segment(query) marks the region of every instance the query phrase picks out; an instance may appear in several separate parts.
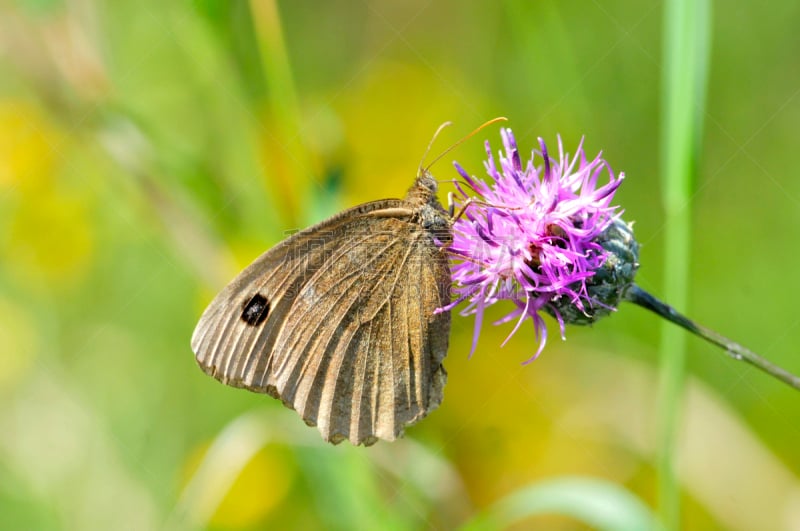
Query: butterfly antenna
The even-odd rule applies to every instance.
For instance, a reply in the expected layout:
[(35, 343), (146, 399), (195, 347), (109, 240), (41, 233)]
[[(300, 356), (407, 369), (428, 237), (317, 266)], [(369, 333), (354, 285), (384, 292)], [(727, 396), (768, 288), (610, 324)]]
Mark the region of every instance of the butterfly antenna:
[(453, 124), (451, 121), (446, 121), (439, 126), (433, 135), (424, 153), (419, 165), (418, 170), (418, 174), (421, 174), (423, 169), (423, 164), (431, 149), (433, 144), (440, 133), (443, 129)]
[[(496, 117), (482, 124), (465, 136), (453, 144), (439, 155), (429, 164), (425, 168), (426, 171), (430, 169), (434, 164), (447, 154), (483, 129), (495, 123), (509, 120), (505, 117)], [(438, 128), (426, 151), (425, 156), (427, 156), (433, 142), (438, 134), (446, 126), (451, 124), (447, 122)], [(420, 164), (420, 172), (422, 169), (422, 161)], [(425, 157), (421, 160), (424, 161)]]

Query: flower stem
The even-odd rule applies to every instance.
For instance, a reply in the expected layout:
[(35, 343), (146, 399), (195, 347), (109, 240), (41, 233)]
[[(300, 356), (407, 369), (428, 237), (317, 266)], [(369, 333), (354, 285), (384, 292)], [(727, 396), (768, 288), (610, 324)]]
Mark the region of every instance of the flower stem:
[(678, 312), (672, 307), (637, 286), (633, 285), (628, 291), (626, 295), (627, 300), (647, 309), (695, 334), (700, 337), (724, 349), (729, 356), (736, 360), (745, 361), (796, 389), (800, 389), (800, 378), (780, 367), (741, 345), (695, 322)]

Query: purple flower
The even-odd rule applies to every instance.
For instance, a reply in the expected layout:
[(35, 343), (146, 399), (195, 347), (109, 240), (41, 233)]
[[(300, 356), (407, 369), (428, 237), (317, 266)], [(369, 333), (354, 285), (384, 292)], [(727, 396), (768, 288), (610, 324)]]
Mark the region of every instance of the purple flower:
[[(564, 338), (564, 309), (569, 308), (590, 318), (598, 307), (607, 312), (613, 308), (601, 297), (592, 288), (592, 278), (610, 258), (605, 243), (608, 229), (617, 227), (623, 232), (630, 229), (616, 219), (622, 214), (611, 203), (614, 193), (624, 178), (623, 172), (615, 177), (610, 167), (599, 155), (588, 163), (580, 143), (574, 158), (565, 153), (559, 136), (557, 160), (550, 158), (544, 142), (539, 138), (541, 151), (533, 151), (524, 168), (511, 129), (502, 129), (501, 134), (505, 150), (499, 154), (499, 168), (487, 140), (485, 169), (494, 182), (490, 185), (469, 175), (459, 164), (455, 163), (471, 194), (458, 182), (459, 202), (464, 210), (453, 226), (454, 236), (450, 250), (456, 261), (452, 269), (456, 300), (440, 311), (450, 310), (462, 301), (469, 301), (461, 315), (476, 314), (472, 353), (475, 349), (485, 308), (500, 300), (507, 299), (515, 303), (516, 309), (494, 324), (518, 320), (503, 346), (527, 317), (533, 321), (539, 345), (531, 361), (540, 354), (546, 341), (546, 325), (539, 311), (544, 310), (557, 318)], [(606, 183), (598, 185), (598, 180), (605, 171), (608, 175)], [(568, 316), (566, 322), (580, 321)], [(633, 272), (638, 264), (631, 261)]]

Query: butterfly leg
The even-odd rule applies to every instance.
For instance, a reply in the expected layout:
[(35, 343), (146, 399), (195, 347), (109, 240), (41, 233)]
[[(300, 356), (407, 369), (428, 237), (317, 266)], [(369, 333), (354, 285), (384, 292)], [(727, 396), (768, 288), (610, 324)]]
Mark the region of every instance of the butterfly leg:
[(453, 199), (452, 192), (448, 194), (448, 205), (452, 221), (456, 221), (466, 212), (467, 208), (471, 205), (480, 205), (488, 207), (492, 207), (493, 205), (474, 199), (470, 197), (466, 199), (463, 204), (461, 204), (457, 211), (454, 214), (455, 207), (456, 205)]
[(452, 191), (448, 195), (448, 208), (452, 221), (458, 220), (466, 211), (470, 205), (478, 205), (489, 208), (498, 207), (508, 210), (520, 210), (520, 207), (512, 207), (493, 204), (468, 197), (454, 214), (456, 204), (454, 198)]

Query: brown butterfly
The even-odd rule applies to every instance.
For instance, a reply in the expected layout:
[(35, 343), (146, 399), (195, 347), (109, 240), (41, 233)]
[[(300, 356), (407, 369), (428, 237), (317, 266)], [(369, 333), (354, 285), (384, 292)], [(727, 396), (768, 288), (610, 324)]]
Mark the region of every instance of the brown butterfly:
[[(433, 313), (450, 302), (450, 273), (447, 249), (452, 240), (453, 213), (444, 209), (436, 197), (437, 182), (421, 163), (417, 178), (404, 199), (388, 199), (362, 204), (295, 234), (260, 256), (215, 297), (203, 314), (190, 341), (198, 363), (205, 372), (226, 384), (268, 394), (298, 412), (308, 425), (316, 425), (326, 441), (371, 445), (379, 439), (394, 440), (403, 434), (404, 428), (420, 420), (441, 404), (447, 375), (442, 363), (449, 345), (450, 312)], [(483, 128), (504, 118), (489, 120), (443, 152), (429, 166)], [(439, 132), (450, 123), (445, 123), (436, 131), (423, 160)]]
[(450, 273), (446, 248), (451, 240), (451, 216), (436, 198), (437, 183), (426, 169), (421, 171), (404, 199), (387, 199), (359, 205), (287, 238), (255, 260), (215, 297), (203, 314), (190, 341), (198, 363), (205, 372), (226, 384), (269, 394), (298, 412), (308, 425), (316, 425), (325, 439), (335, 444), (347, 438), (354, 444), (373, 445), (378, 439), (393, 440), (402, 435), (404, 428), (420, 420), (441, 403), (446, 376), (442, 362), (448, 350), (450, 312), (434, 314), (434, 310), (450, 303)]

